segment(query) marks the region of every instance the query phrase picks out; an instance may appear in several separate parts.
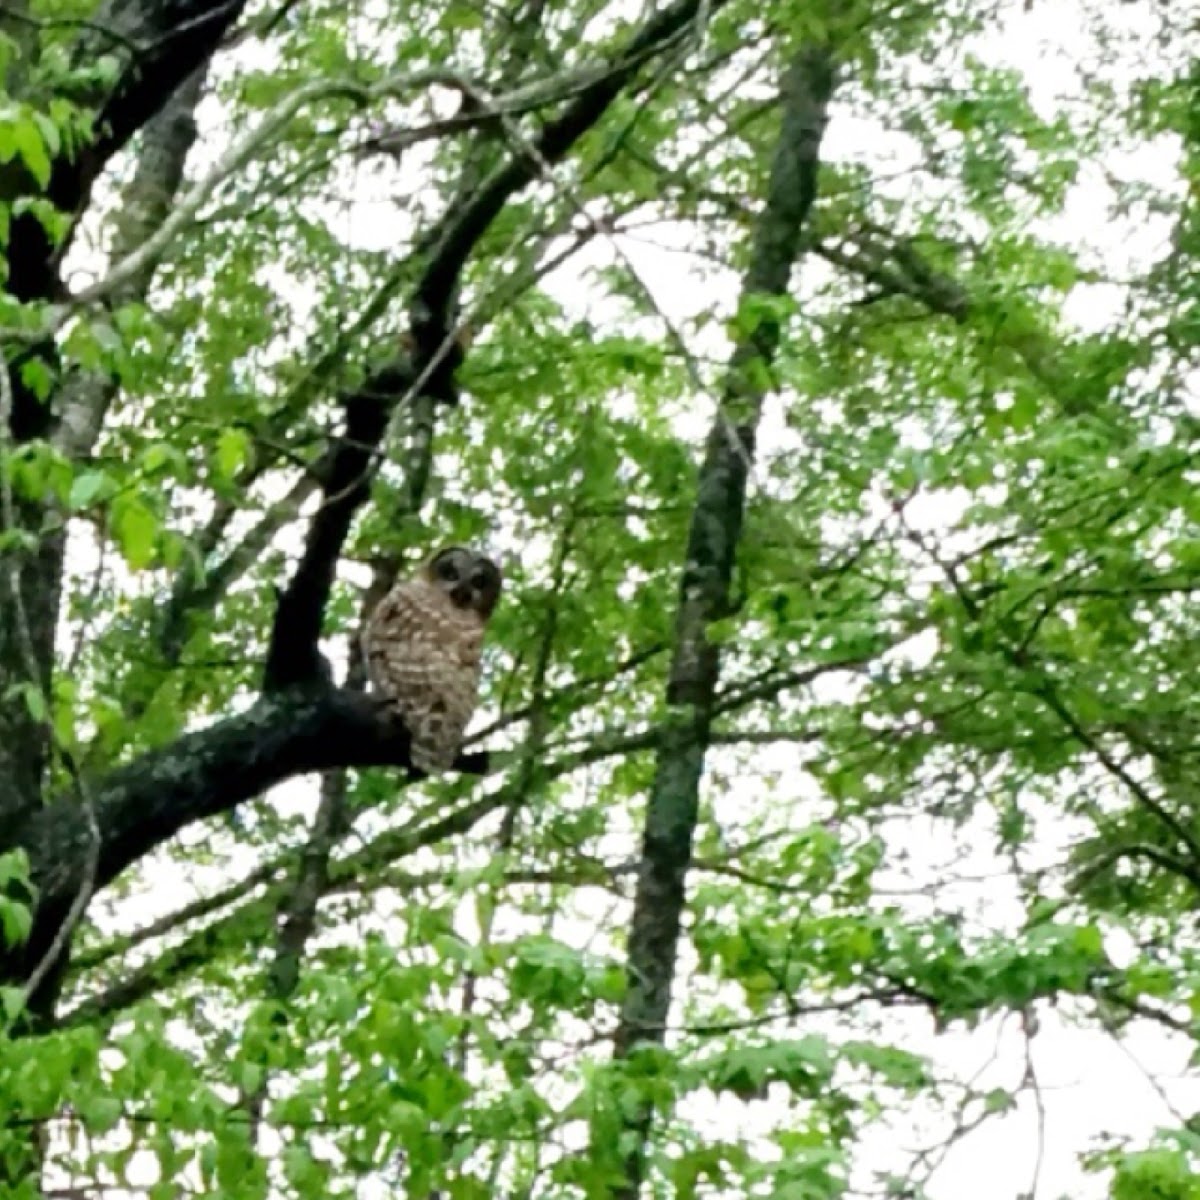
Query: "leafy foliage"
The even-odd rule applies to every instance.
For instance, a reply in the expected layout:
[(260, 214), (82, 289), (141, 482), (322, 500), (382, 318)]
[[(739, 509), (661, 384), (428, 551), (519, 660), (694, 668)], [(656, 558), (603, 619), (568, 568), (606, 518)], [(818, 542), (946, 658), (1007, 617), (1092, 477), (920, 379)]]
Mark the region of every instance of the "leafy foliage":
[[(0, 938), (7, 949), (0, 1092), (0, 1182), (14, 1198), (74, 1185), (165, 1197), (626, 1197), (632, 1161), (649, 1196), (914, 1197), (964, 1195), (960, 1160), (993, 1125), (1009, 1139), (990, 1194), (1197, 1200), (1195, 1090), (1169, 1076), (1194, 1064), (1200, 1006), (1195, 904), (1200, 887), (1197, 368), (1200, 147), (1197, 34), (1170, 5), (1080, 3), (1069, 35), (1045, 5), (712, 3), (637, 18), (617, 5), (275, 5), (201, 12), (211, 47), (180, 63), (168, 7), (36, 0), (0, 21), (0, 207), (4, 521), (0, 539)], [(267, 733), (224, 776), (205, 733), (255, 721), (321, 519), (349, 509), (317, 615), (332, 679), (355, 693), (354, 642), (364, 603), (438, 544), (472, 542), (505, 554), (505, 598), (489, 631), (487, 682), (470, 750), (497, 751), (482, 772), (414, 782), (386, 756), (304, 758), (271, 774)], [(704, 501), (706, 449), (741, 436), (713, 401), (766, 391), (728, 603), (704, 628), (721, 668), (697, 773), (698, 821), (668, 834), (693, 849), (668, 1024), (628, 1047), (631, 904), (656, 849), (646, 811), (690, 748), (670, 688), (687, 633), (686, 548)], [(780, 79), (810, 45), (828, 46), (841, 66), (803, 256), (788, 296), (742, 295), (780, 151)], [(1062, 1136), (1042, 1061), (1082, 1029), (1096, 1055), (1113, 1044), (1163, 1061), (1132, 1118), (1128, 1082), (1090, 1088), (1087, 1144)], [(457, 404), (432, 403), (426, 328), (443, 354), (465, 341)], [(207, 762), (214, 778), (203, 813), (169, 814)], [(45, 921), (72, 934), (71, 962), (50, 973)], [(377, 445), (341, 434), (383, 395)], [(130, 797), (148, 762), (166, 790), (140, 812)], [(89, 826), (130, 852), (84, 853)], [(1045, 32), (1059, 39), (1052, 67), (1028, 49)], [(73, 930), (63, 897), (86, 896), (98, 892)], [(338, 454), (367, 464), (336, 489)], [(778, 352), (738, 357), (778, 328)]]

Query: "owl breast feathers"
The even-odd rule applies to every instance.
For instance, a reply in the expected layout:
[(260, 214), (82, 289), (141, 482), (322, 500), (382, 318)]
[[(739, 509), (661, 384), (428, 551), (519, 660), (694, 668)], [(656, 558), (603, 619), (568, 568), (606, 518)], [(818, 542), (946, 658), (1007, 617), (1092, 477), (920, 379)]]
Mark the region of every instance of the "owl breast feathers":
[(412, 765), (428, 775), (450, 769), (460, 751), (465, 731), (476, 706), (481, 673), (481, 655), (485, 626), (500, 595), (500, 570), (487, 558), (456, 546), (437, 554), (416, 578), (399, 582), (382, 600), (369, 619), (363, 635), (363, 651), (371, 686), (386, 702), (411, 734)]

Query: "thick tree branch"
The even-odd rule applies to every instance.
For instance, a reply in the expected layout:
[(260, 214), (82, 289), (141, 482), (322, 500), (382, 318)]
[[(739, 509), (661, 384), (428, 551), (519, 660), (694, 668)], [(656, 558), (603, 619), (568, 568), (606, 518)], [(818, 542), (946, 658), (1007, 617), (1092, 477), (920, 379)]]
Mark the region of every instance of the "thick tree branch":
[(681, 0), (640, 27), (609, 67), (604, 68), (531, 143), (532, 154), (518, 150), (460, 206), (449, 211), (429, 243), (431, 247), (412, 302), (412, 354), (398, 356), (346, 401), (346, 428), (324, 489), (326, 499), (311, 526), (299, 566), (279, 602), (263, 682), (267, 691), (317, 681), (322, 671), (318, 643), (336, 566), (356, 511), (368, 497), (375, 457), (392, 412), (417, 394), (453, 403), (457, 396), (453, 376), (462, 358), (461, 331), (452, 312), (466, 260), (510, 198), (536, 178), (543, 164), (559, 161), (600, 119), (647, 58), (673, 42), (698, 12), (699, 0)]
[[(227, 811), (290, 777), (345, 766), (411, 766), (406, 732), (383, 715), (373, 701), (352, 692), (328, 688), (281, 692), (258, 700), (247, 711), (189, 735), (120, 769), (94, 787), (94, 809), (101, 837), (95, 884), (101, 889), (139, 858), (191, 823)], [(1, 961), (3, 974), (16, 979), (45, 947), (71, 902), (88, 856), (89, 834), (74, 799), (64, 798), (37, 811), (5, 836), (0, 848), (24, 847), (30, 856), (32, 878), (40, 894), (33, 935), (20, 952)], [(488, 754), (481, 752), (460, 756), (458, 770), (480, 775), (488, 769)]]
[[(679, 0), (646, 22), (630, 39), (599, 78), (579, 94), (556, 120), (547, 123), (532, 144), (537, 156), (519, 153), (493, 172), (445, 230), (435, 248), (431, 265), (417, 289), (414, 310), (414, 333), (420, 340), (426, 322), (445, 312), (468, 257), (511, 196), (536, 178), (542, 162), (557, 163), (599, 120), (648, 58), (662, 51), (687, 29), (701, 7), (699, 0)], [(706, 6), (710, 15), (723, 6), (725, 0), (716, 0)]]
[(264, 673), (264, 687), (268, 692), (319, 681), (323, 670), (318, 647), (324, 615), (341, 552), (356, 512), (369, 496), (373, 460), (395, 402), (408, 391), (413, 376), (406, 360), (397, 360), (390, 374), (382, 372), (360, 390), (345, 399), (345, 431), (331, 452), (323, 485), (323, 501), (310, 525), (300, 562), (277, 607)]
[[(124, 950), (165, 934), (241, 900), (245, 902), (132, 972), (123, 983), (114, 985), (100, 1009), (94, 1011), (89, 1000), (82, 1003), (88, 1012), (112, 1012), (154, 991), (155, 987), (185, 975), (192, 965), (207, 961), (219, 947), (242, 945), (249, 936), (266, 938), (289, 888), (296, 855), (292, 851), (266, 864), (225, 891), (195, 902), (148, 925), (124, 942), (103, 946), (82, 955), (70, 968), (76, 973), (112, 959)], [(442, 838), (464, 833), (485, 817), (520, 800), (519, 779), (497, 792), (475, 799), (447, 816), (384, 833), (364, 849), (330, 864), (328, 878), (332, 890), (350, 890), (354, 879), (384, 869), (418, 849), (436, 844)], [(561, 743), (549, 750), (539, 770), (543, 781), (551, 781), (602, 762), (652, 751), (660, 745), (661, 727), (651, 727), (611, 731), (582, 745)], [(807, 735), (789, 733), (769, 735), (732, 731), (711, 734), (709, 745), (745, 745), (780, 736), (790, 740)], [(507, 756), (482, 753), (462, 756), (463, 773), (487, 774), (508, 763)], [(569, 684), (548, 693), (549, 705), (576, 693), (576, 685)], [(740, 707), (736, 700), (714, 706), (722, 713)], [(793, 683), (789, 675), (775, 681), (779, 693)], [(246, 901), (247, 895), (265, 882), (266, 894)], [(752, 700), (761, 700), (767, 695), (765, 687), (756, 688)], [(139, 794), (131, 793), (129, 803), (140, 803)], [(494, 728), (503, 728), (507, 722), (499, 721)], [(75, 1024), (75, 1011), (67, 1022)], [(838, 670), (837, 663), (825, 669)]]

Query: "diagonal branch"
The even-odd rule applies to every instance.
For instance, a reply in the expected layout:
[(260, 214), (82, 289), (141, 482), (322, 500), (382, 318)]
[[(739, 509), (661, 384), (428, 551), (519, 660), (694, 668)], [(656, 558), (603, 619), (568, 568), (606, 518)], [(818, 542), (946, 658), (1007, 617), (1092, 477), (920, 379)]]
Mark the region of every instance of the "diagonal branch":
[[(199, 133), (194, 113), (203, 95), (209, 63), (205, 62), (183, 83), (145, 129), (133, 177), (123, 191), (115, 221), (110, 259), (117, 262), (148, 242), (168, 218), (183, 179), (186, 162)], [(117, 393), (117, 383), (105, 374), (88, 372), (72, 377), (66, 384), (57, 406), (62, 414), (52, 438), (53, 444), (70, 458), (78, 462), (94, 448), (110, 405)], [(146, 297), (159, 260), (148, 254), (140, 271), (130, 275), (112, 299), (114, 304)], [(98, 312), (95, 319), (104, 321), (106, 313)]]
[(1123, 785), (1143, 808), (1153, 816), (1172, 835), (1194, 865), (1190, 877), (1194, 883), (1200, 876), (1200, 840), (1183, 818), (1174, 813), (1129, 771), (1123, 762), (1106, 747), (1100, 737), (1085, 727), (1074, 714), (1051, 683), (1045, 680), (1033, 690), (1060, 720), (1078, 742), (1095, 757), (1105, 770)]
[[(813, 249), (831, 264), (858, 276), (876, 288), (882, 296), (904, 296), (932, 312), (964, 327), (982, 315), (985, 306), (960, 281), (932, 266), (909, 240), (901, 239), (885, 242), (882, 236), (859, 234), (854, 245), (848, 239), (836, 244), (829, 241), (816, 242)], [(1054, 347), (1049, 336), (1035, 328), (1001, 322), (988, 329), (989, 338), (1004, 345), (1023, 362), (1030, 375), (1050, 392), (1057, 395), (1068, 410), (1075, 406), (1068, 389), (1070, 380), (1056, 360)]]
[(321, 681), (322, 665), (318, 648), (324, 615), (341, 552), (356, 512), (369, 496), (372, 463), (395, 402), (408, 391), (413, 379), (411, 364), (398, 358), (390, 375), (382, 372), (362, 388), (345, 399), (345, 430), (332, 452), (323, 485), (323, 502), (312, 519), (298, 567), (277, 605), (264, 672), (264, 689), (269, 692)]
[[(294, 776), (346, 766), (411, 766), (408, 737), (381, 713), (375, 702), (353, 692), (330, 688), (283, 692), (261, 698), (246, 710), (206, 729), (192, 732), (112, 773), (93, 787), (94, 809), (101, 842), (96, 867), (96, 889), (103, 888), (130, 865), (188, 825), (226, 811)], [(63, 797), (34, 812), (3, 837), (0, 848), (25, 847), (39, 899), (32, 935), (24, 947), (0, 959), (0, 974), (15, 979), (36, 960), (69, 907), (89, 859), (90, 838), (73, 797)], [(464, 773), (481, 774), (489, 769), (488, 753), (463, 754), (455, 766)]]
[[(701, 8), (700, 0), (678, 0), (645, 23), (615, 57), (612, 66), (580, 94), (555, 121), (547, 123), (532, 145), (537, 154), (517, 154), (490, 176), (442, 234), (434, 253), (434, 263), (417, 289), (415, 310), (434, 315), (445, 311), (466, 260), (510, 197), (536, 178), (543, 160), (552, 164), (561, 160), (584, 134), (594, 127), (648, 58), (669, 48), (681, 34), (685, 34)], [(708, 16), (724, 6), (726, 0), (711, 0), (704, 7)]]
[(559, 161), (595, 125), (648, 58), (673, 43), (697, 13), (700, 0), (679, 0), (634, 32), (611, 66), (604, 68), (530, 144), (528, 153), (519, 148), (504, 165), (496, 169), (463, 204), (448, 212), (430, 241), (431, 248), (411, 303), (413, 353), (396, 357), (346, 401), (346, 428), (325, 488), (326, 500), (313, 520), (300, 563), (278, 605), (263, 681), (267, 691), (318, 681), (322, 670), (317, 646), (337, 563), (357, 509), (366, 501), (378, 449), (391, 414), (419, 394), (453, 403), (456, 395), (452, 378), (462, 358), (461, 334), (452, 312), (466, 260), (512, 196), (536, 178), (543, 164)]

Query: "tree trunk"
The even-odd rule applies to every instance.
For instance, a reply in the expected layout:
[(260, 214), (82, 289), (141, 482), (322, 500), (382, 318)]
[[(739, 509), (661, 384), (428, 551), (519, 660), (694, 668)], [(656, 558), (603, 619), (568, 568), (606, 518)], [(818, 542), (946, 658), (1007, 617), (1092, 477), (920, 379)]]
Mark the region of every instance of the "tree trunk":
[[(662, 735), (646, 816), (641, 861), (628, 949), (627, 991), (614, 1041), (615, 1058), (628, 1058), (640, 1043), (662, 1044), (669, 1014), (685, 892), (720, 667), (718, 647), (707, 639), (707, 626), (728, 613), (731, 578), (744, 514), (747, 483), (765, 391), (763, 383), (779, 342), (780, 320), (767, 309), (751, 332), (734, 349), (717, 414), (709, 433), (687, 542), (667, 695), (670, 713)], [(834, 83), (833, 64), (824, 47), (803, 50), (788, 69), (781, 84), (782, 125), (771, 172), (767, 202), (755, 232), (752, 258), (743, 289), (743, 298), (786, 296), (803, 226), (815, 201), (820, 148)], [(623, 1157), (624, 1184), (616, 1194), (624, 1200), (635, 1200), (643, 1180), (652, 1111), (645, 1104), (629, 1124), (637, 1148)]]

